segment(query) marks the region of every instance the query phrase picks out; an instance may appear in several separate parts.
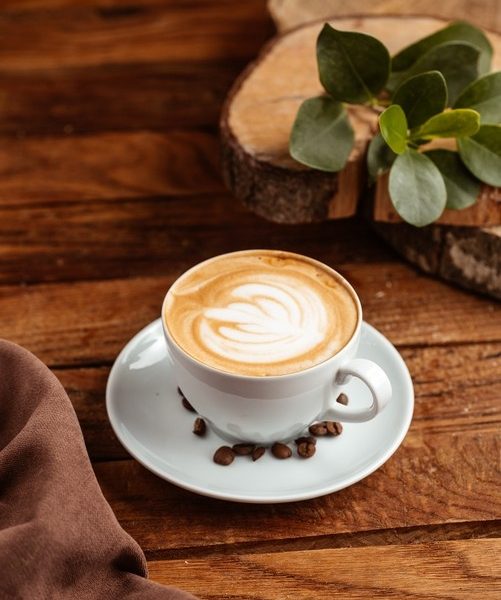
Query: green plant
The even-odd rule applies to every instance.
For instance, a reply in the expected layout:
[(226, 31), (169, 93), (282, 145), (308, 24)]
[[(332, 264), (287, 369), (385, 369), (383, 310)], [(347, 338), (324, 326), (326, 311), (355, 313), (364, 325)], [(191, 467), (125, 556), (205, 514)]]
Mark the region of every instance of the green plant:
[[(492, 56), (492, 47), (483, 32), (467, 23), (456, 22), (402, 50), (392, 58), (383, 44), (371, 36), (355, 32), (338, 31), (326, 23), (317, 38), (317, 58), (319, 79), (327, 94), (305, 100), (300, 107), (291, 132), (289, 148), (291, 156), (298, 161), (315, 169), (332, 172), (340, 171), (346, 163), (353, 147), (354, 135), (344, 104), (364, 105), (377, 112), (380, 132), (371, 140), (367, 155), (367, 166), (372, 182), (381, 174), (389, 170), (389, 194), (395, 209), (404, 220), (416, 226), (425, 226), (439, 218), (445, 208), (462, 209), (476, 203), (481, 182), (501, 187), (501, 72), (489, 73)], [(452, 138), (452, 149), (430, 147), (431, 140)]]

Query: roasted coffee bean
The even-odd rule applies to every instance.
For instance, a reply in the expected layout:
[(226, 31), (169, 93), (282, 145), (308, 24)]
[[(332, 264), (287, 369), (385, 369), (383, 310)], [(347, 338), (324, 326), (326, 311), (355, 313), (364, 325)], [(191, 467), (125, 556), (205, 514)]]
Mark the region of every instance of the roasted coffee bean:
[(295, 440), (295, 444), (298, 445), (302, 443), (307, 443), (316, 444), (316, 440), (315, 437), (311, 436), (301, 436)]
[(337, 422), (331, 421), (324, 421), (327, 431), (327, 435), (332, 436), (337, 436), (341, 434), (343, 429), (342, 424)]
[(239, 444), (235, 444), (232, 448), (235, 454), (241, 456), (251, 455), (255, 449), (255, 445), (253, 444), (240, 443)]
[(347, 395), (343, 393), (341, 393), (338, 397), (336, 401), (341, 404), (346, 406), (347, 405), (348, 405), (349, 400)]
[(184, 408), (191, 412), (193, 412), (195, 413), (196, 411), (186, 398), (187, 397), (182, 396), (182, 404)]
[(218, 448), (214, 454), (213, 458), (214, 462), (220, 465), (226, 466), (231, 464), (235, 458), (235, 454), (233, 450), (228, 446), (223, 446)]
[(320, 423), (315, 423), (311, 425), (310, 424), (309, 431), (313, 436), (319, 437), (327, 435), (327, 428), (325, 424), (325, 422), (318, 422)]
[(204, 436), (206, 432), (206, 424), (204, 420), (202, 418), (198, 417), (199, 418), (195, 419), (193, 429), (193, 433), (198, 436)]
[(289, 458), (292, 454), (291, 449), (285, 444), (277, 442), (272, 445), (271, 451), (274, 456), (279, 459), (284, 459)]
[(255, 447), (253, 451), (252, 452), (252, 458), (253, 462), (254, 462), (260, 459), (265, 453), (265, 448), (261, 446), (259, 447)]
[(316, 449), (316, 447), (315, 443), (311, 443), (306, 441), (305, 442), (301, 442), (297, 447), (297, 452), (300, 457), (304, 458), (308, 458), (312, 457), (315, 453)]

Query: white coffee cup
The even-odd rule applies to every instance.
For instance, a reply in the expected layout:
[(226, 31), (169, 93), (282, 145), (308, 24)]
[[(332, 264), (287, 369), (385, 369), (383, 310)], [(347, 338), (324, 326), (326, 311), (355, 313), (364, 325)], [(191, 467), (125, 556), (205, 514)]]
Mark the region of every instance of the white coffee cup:
[[(232, 442), (251, 442), (265, 444), (293, 439), (303, 432), (312, 422), (320, 420), (332, 420), (344, 422), (363, 422), (373, 419), (385, 406), (391, 398), (392, 393), (390, 381), (382, 368), (372, 361), (356, 357), (360, 339), (362, 322), (362, 310), (359, 298), (350, 284), (337, 272), (320, 262), (308, 258), (309, 261), (326, 270), (346, 287), (352, 295), (357, 307), (358, 315), (355, 331), (346, 345), (334, 355), (323, 362), (299, 372), (273, 376), (255, 376), (241, 375), (220, 370), (202, 363), (185, 352), (171, 336), (165, 322), (165, 306), (168, 292), (162, 308), (162, 324), (168, 348), (174, 364), (174, 371), (179, 387), (195, 409), (219, 435)], [(360, 378), (369, 388), (372, 398), (370, 405), (363, 407), (345, 406), (335, 401), (351, 376)]]

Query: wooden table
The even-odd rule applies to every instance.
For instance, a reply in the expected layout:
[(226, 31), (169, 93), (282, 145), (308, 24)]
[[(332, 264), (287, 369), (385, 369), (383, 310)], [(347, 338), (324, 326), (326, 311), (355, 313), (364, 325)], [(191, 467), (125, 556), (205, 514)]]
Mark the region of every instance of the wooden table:
[[(180, 586), (206, 598), (265, 599), (356, 598), (501, 598), (500, 462), (501, 382), (501, 310), (499, 304), (428, 278), (402, 262), (361, 220), (289, 227), (268, 223), (246, 212), (221, 184), (218, 163), (217, 121), (222, 99), (232, 80), (273, 31), (263, 0), (202, 0), (195, 2), (148, 0), (3, 0), (0, 11), (0, 279), (0, 333), (36, 353), (60, 378), (75, 406), (100, 485), (123, 527), (139, 542), (148, 557), (151, 579)], [(262, 246), (303, 252), (338, 268), (355, 284), (365, 308), (365, 317), (396, 344), (412, 372), (416, 394), (415, 420), (403, 445), (381, 469), (358, 484), (330, 496), (296, 504), (260, 506), (231, 504), (193, 495), (154, 476), (129, 457), (112, 433), (105, 414), (104, 391), (109, 369), (120, 348), (139, 329), (157, 317), (165, 290), (183, 270), (200, 260), (221, 252)], [(499, 2), (448, 2), (439, 10), (501, 28)], [(373, 10), (395, 9), (395, 2), (380, 2)], [(363, 2), (358, 9), (371, 9), (373, 3)]]

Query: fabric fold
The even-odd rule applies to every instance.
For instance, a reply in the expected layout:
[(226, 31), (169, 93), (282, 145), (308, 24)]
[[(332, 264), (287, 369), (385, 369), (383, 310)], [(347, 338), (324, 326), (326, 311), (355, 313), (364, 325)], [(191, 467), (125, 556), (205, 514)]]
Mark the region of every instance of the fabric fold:
[(193, 595), (148, 581), (146, 560), (139, 546), (120, 526), (102, 493), (90, 464), (77, 418), (70, 400), (54, 374), (30, 352), (8, 341), (0, 340), (0, 599), (109, 599), (118, 598), (172, 600), (193, 600)]

